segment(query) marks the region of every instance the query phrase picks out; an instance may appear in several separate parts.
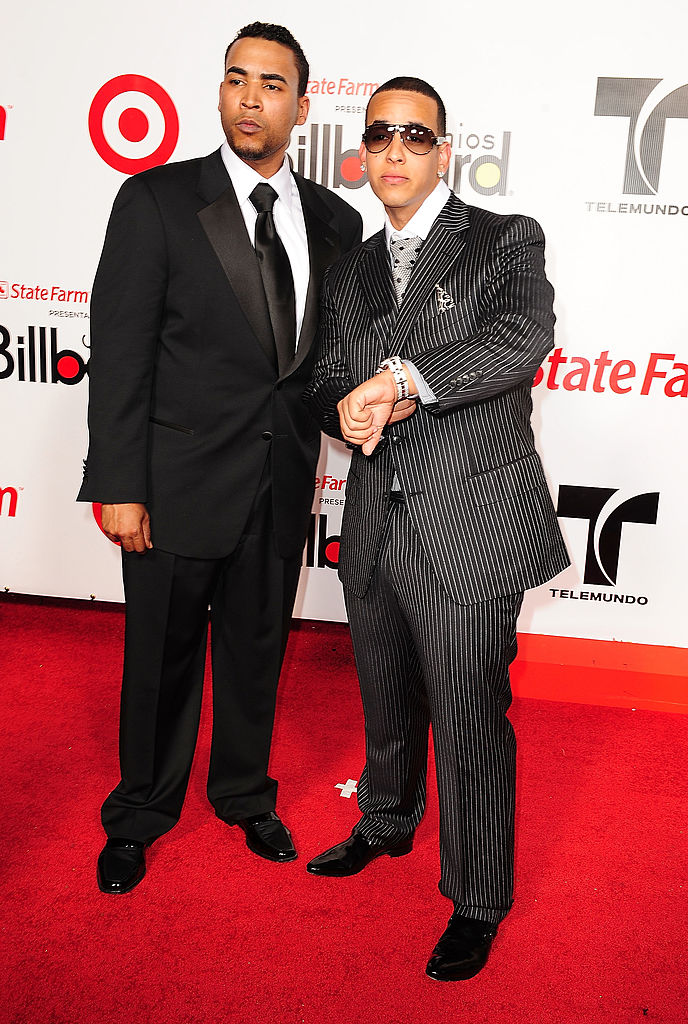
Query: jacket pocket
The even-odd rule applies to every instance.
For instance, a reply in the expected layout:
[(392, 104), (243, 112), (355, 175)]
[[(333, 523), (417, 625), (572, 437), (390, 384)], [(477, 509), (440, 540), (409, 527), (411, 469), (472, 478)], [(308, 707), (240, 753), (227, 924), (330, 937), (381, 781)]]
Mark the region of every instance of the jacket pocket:
[(533, 452), (525, 457), (466, 479), (465, 484), (468, 494), (475, 505), (480, 506), (494, 504), (510, 497), (547, 486), (538, 452)]
[(150, 416), (149, 421), (163, 427), (171, 429), (189, 435), (194, 435), (194, 430), (183, 425), (160, 419), (156, 417)]

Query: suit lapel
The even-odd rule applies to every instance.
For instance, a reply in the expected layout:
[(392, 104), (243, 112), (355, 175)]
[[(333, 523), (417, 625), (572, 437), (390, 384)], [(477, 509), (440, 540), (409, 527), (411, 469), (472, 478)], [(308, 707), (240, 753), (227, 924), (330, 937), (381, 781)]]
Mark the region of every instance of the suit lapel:
[(387, 352), (389, 339), (399, 312), (392, 278), (389, 255), (383, 230), (370, 238), (366, 244), (366, 251), (359, 263), (357, 270), (360, 284), (370, 312), (370, 318), (379, 342), (380, 350)]
[(403, 299), (397, 319), (385, 350), (387, 355), (400, 353), (408, 336), (418, 320), (420, 312), (434, 291), (437, 284), (454, 264), (465, 246), (469, 221), (467, 207), (456, 196), (452, 195), (436, 220), (422, 248), (413, 274)]
[(332, 228), (330, 211), (309, 182), (298, 174), (294, 174), (301, 200), (307, 234), (309, 257), (309, 280), (302, 326), (298, 341), (295, 360), (288, 372), (292, 372), (301, 364), (312, 347), (318, 324), (320, 287), (325, 270), (342, 255), (339, 234)]
[(275, 348), (271, 324), (258, 263), (254, 249), (248, 237), (244, 220), (235, 193), (218, 150), (204, 160), (199, 181), (198, 192), (208, 205), (198, 212), (198, 218), (211, 244), (247, 320), (271, 364), (276, 369)]

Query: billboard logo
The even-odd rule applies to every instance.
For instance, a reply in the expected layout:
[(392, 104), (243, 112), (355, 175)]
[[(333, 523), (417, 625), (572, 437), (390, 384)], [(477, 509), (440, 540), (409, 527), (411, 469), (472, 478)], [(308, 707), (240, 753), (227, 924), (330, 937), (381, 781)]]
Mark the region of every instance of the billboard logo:
[(174, 152), (179, 136), (179, 119), (172, 99), (158, 83), (144, 76), (131, 74), (116, 77), (104, 84), (94, 97), (89, 112), (88, 121), (89, 133), (95, 149), (104, 161), (116, 170), (126, 174), (133, 174), (167, 162)]
[[(343, 149), (343, 125), (312, 123), (308, 134), (298, 135), (295, 161), (297, 173), (330, 188), (358, 189), (366, 183), (367, 175), (361, 167), (359, 152), (360, 135), (356, 136), (356, 147)], [(507, 194), (507, 178), (511, 133), (506, 131), (502, 133), (501, 149), (497, 154), (495, 136), (459, 133), (453, 138), (457, 149), (467, 148), (469, 153), (455, 153), (447, 173), (447, 183), (459, 194), (466, 181), (474, 191), (481, 195)], [(474, 153), (477, 148), (487, 151), (478, 156)]]
[(10, 289), (9, 282), (5, 281), (0, 281), (0, 299), (9, 299)]
[(688, 119), (688, 83), (677, 87), (667, 86), (663, 79), (651, 78), (598, 78), (594, 115), (604, 117), (610, 116), (627, 118), (628, 130), (623, 185), (623, 193), (630, 195), (654, 195), (658, 193), (667, 119)]
[(0, 515), (5, 515), (9, 517), (16, 517), (18, 498), (18, 489), (14, 487), (0, 487)]
[(323, 513), (313, 513), (310, 517), (310, 524), (306, 540), (305, 550), (304, 565), (311, 567), (337, 569), (339, 562), (340, 535), (327, 535), (327, 515)]
[(657, 520), (659, 492), (650, 492), (636, 495), (625, 500), (618, 500), (618, 489), (612, 488), (560, 485), (559, 490), (557, 512), (558, 517), (582, 519), (589, 522), (583, 583), (604, 586), (616, 586), (623, 524), (632, 523), (655, 525)]
[(0, 141), (3, 141), (5, 139), (7, 116), (7, 110), (11, 108), (0, 106)]
[[(339, 124), (334, 125), (313, 123), (310, 127), (309, 135), (297, 135), (296, 169), (298, 173), (314, 181), (318, 181), (326, 187), (356, 189), (365, 184), (368, 178), (362, 169), (357, 147), (344, 150), (342, 144), (343, 126)], [(320, 165), (320, 177), (318, 177), (318, 165)], [(305, 165), (308, 156), (308, 169)], [(331, 137), (334, 126), (334, 138)]]
[(0, 324), (0, 381), (15, 375), (19, 381), (34, 383), (61, 383), (69, 385), (78, 384), (86, 374), (88, 365), (77, 351), (66, 349), (58, 350), (57, 328), (29, 326), (26, 335), (17, 335), (15, 348), (11, 350), (11, 336), (6, 327)]

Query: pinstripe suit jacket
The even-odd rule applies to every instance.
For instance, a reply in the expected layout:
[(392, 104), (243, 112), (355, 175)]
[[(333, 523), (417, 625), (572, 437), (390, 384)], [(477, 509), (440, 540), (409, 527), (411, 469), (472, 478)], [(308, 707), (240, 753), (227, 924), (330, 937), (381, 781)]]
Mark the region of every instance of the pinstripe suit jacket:
[(336, 403), (355, 386), (373, 375), (380, 359), (395, 353), (413, 362), (438, 399), (434, 406), (421, 406), (406, 420), (388, 428), (371, 458), (355, 449), (347, 482), (339, 571), (343, 585), (361, 597), (367, 590), (382, 540), (391, 484), (396, 474), (406, 497), (411, 517), (431, 565), (453, 600), (467, 605), (539, 585), (568, 566), (568, 558), (533, 437), (531, 388), (534, 374), (553, 342), (553, 291), (544, 273), (544, 236), (536, 221), (519, 215), (504, 216), (466, 205), (453, 194), (436, 220), (422, 248), (400, 309), (397, 305), (384, 235), (381, 230), (328, 270), (322, 295), (319, 347), (314, 376), (305, 396), (326, 433), (341, 438)]

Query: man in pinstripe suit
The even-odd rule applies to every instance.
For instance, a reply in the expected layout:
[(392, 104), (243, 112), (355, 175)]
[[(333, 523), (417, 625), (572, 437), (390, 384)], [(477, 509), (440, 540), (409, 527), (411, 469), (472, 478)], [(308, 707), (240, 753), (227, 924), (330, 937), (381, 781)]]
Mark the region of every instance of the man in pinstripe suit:
[(552, 289), (545, 276), (542, 230), (534, 220), (518, 215), (503, 216), (465, 205), (443, 182), (451, 158), (442, 100), (431, 86), (415, 78), (397, 78), (381, 86), (370, 100), (360, 154), (374, 192), (386, 207), (385, 227), (329, 270), (323, 289), (319, 357), (306, 398), (325, 431), (354, 445), (342, 528), (340, 567), (365, 712), (367, 758), (357, 795), (362, 816), (351, 836), (309, 863), (310, 873), (339, 877), (357, 873), (377, 857), (408, 854), (424, 808), (429, 726), (432, 722), (440, 808), (441, 892), (454, 901), (454, 912), (425, 969), (436, 980), (469, 979), (484, 966), (498, 925), (511, 907), (513, 882), (515, 738), (506, 714), (511, 701), (509, 666), (516, 653), (516, 622), (524, 590), (543, 583), (567, 566), (568, 559), (530, 427), (532, 378), (553, 341)]

